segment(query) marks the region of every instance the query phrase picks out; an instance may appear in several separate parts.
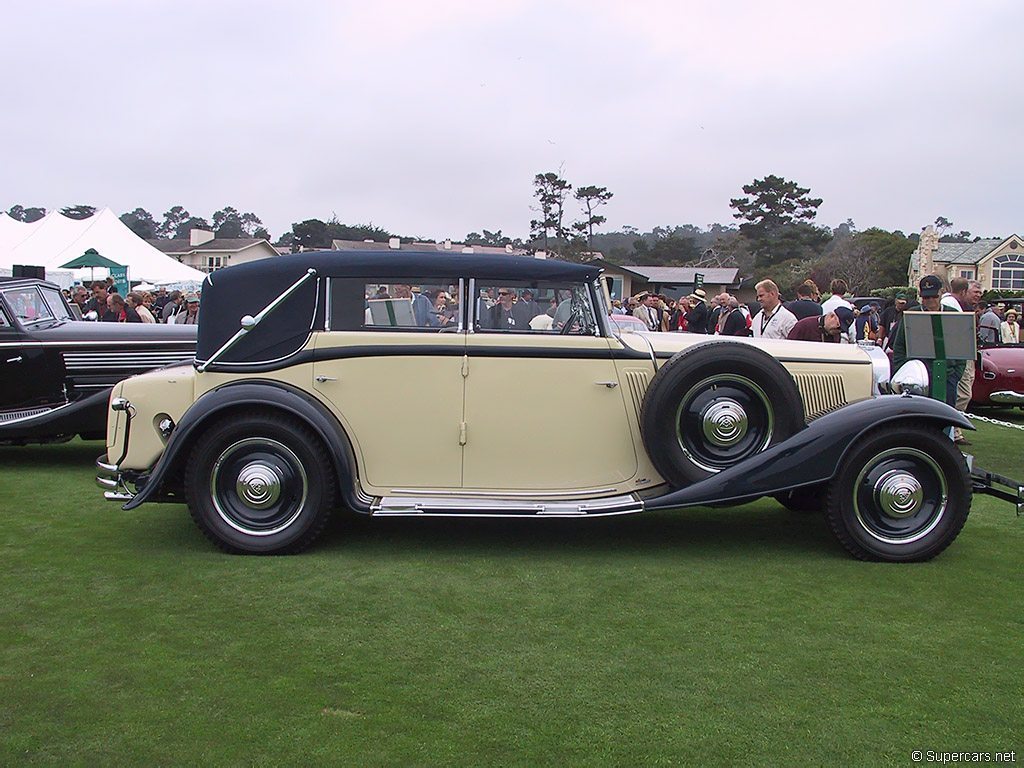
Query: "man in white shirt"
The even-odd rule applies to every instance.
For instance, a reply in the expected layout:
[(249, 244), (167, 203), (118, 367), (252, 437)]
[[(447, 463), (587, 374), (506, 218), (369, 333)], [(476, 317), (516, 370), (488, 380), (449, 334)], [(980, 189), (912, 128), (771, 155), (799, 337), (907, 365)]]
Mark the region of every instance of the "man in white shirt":
[(778, 286), (771, 280), (763, 280), (755, 285), (757, 299), (763, 309), (752, 318), (752, 329), (754, 338), (779, 339), (786, 339), (797, 321), (795, 315), (785, 308), (780, 299)]
[(848, 290), (848, 286), (845, 280), (837, 278), (831, 281), (830, 286), (831, 296), (822, 303), (822, 313), (826, 314), (833, 311), (839, 307), (844, 307), (853, 310), (854, 306), (843, 298)]

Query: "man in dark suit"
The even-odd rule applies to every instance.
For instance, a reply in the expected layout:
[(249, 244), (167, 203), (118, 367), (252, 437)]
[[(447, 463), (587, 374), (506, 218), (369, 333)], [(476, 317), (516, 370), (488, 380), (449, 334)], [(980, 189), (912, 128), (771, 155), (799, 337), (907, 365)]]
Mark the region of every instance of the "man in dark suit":
[(712, 332), (725, 336), (748, 336), (745, 316), (739, 309), (739, 302), (735, 297), (724, 294), (724, 303), (715, 328)]
[(813, 286), (805, 282), (798, 286), (797, 291), (797, 299), (785, 304), (786, 308), (795, 315), (798, 321), (805, 318), (821, 316), (823, 314), (821, 305), (813, 300)]
[(498, 291), (498, 302), (488, 310), (488, 321), (487, 328), (497, 330), (527, 332), (531, 330), (529, 324), (532, 316), (526, 302), (516, 301), (516, 293), (514, 289), (507, 287), (501, 287)]
[(688, 331), (692, 333), (700, 333), (705, 334), (715, 329), (709, 329), (708, 322), (711, 311), (706, 302), (706, 295), (703, 289), (698, 288), (689, 297), (691, 308), (687, 315), (687, 323)]

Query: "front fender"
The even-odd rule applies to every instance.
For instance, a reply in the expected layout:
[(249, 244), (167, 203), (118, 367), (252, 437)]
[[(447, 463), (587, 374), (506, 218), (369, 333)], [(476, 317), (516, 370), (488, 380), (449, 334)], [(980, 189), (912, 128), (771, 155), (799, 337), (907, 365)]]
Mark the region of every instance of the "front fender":
[(819, 418), (790, 438), (741, 463), (697, 483), (645, 501), (645, 510), (655, 510), (731, 502), (741, 502), (795, 488), (827, 482), (836, 474), (849, 448), (867, 431), (885, 423), (909, 419), (928, 422), (939, 428), (955, 425), (963, 429), (975, 429), (969, 420), (962, 414), (944, 403), (924, 397), (887, 395), (856, 402)]
[(323, 439), (336, 468), (339, 489), (346, 504), (355, 511), (369, 512), (368, 500), (358, 497), (354, 454), (347, 436), (341, 426), (325, 407), (314, 398), (301, 390), (281, 382), (252, 380), (241, 383), (226, 384), (203, 395), (187, 411), (172, 432), (164, 451), (137, 494), (123, 506), (124, 511), (134, 509), (147, 501), (156, 500), (165, 482), (186, 459), (194, 438), (205, 423), (228, 410), (250, 407), (272, 408), (289, 414), (303, 421)]

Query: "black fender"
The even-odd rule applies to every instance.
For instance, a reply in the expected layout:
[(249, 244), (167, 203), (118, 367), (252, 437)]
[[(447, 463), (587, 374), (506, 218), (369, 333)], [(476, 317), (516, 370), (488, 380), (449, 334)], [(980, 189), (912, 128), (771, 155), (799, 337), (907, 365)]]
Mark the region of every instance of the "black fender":
[(59, 434), (96, 433), (105, 434), (106, 426), (108, 403), (112, 387), (107, 387), (86, 397), (54, 408), (37, 416), (13, 422), (0, 426), (0, 440), (15, 440), (29, 438), (47, 437)]
[(964, 415), (944, 403), (924, 397), (887, 395), (860, 401), (818, 418), (797, 434), (743, 462), (697, 483), (645, 501), (645, 510), (657, 510), (723, 503), (737, 503), (795, 488), (823, 483), (835, 476), (851, 446), (866, 432), (882, 424), (903, 420), (912, 420), (942, 428), (953, 425), (973, 431), (974, 427)]
[(369, 499), (358, 493), (355, 456), (350, 441), (342, 426), (324, 405), (306, 392), (285, 383), (263, 380), (250, 380), (243, 382), (226, 384), (203, 395), (189, 408), (172, 432), (163, 454), (148, 475), (143, 476), (140, 491), (121, 508), (129, 511), (148, 501), (155, 501), (168, 477), (173, 477), (173, 472), (182, 466), (201, 427), (226, 411), (255, 406), (282, 411), (304, 422), (322, 439), (327, 447), (336, 471), (341, 497), (349, 508), (358, 512), (369, 513)]

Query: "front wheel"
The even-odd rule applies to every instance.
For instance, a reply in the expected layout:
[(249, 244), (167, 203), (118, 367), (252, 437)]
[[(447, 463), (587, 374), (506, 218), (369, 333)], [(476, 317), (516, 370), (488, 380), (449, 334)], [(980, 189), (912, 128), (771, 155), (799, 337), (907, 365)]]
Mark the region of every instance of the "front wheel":
[(322, 531), (334, 504), (335, 486), (331, 464), (319, 438), (303, 424), (282, 415), (258, 412), (245, 414), (216, 424), (204, 434), (192, 452), (186, 469), (185, 482), (186, 497), (192, 517), (207, 537), (225, 552), (261, 554), (295, 553), (308, 547)]
[(969, 514), (972, 488), (964, 457), (940, 430), (917, 426), (890, 426), (877, 429), (861, 439), (844, 459), (842, 469), (829, 484), (827, 510), (829, 524), (844, 547), (858, 559), (899, 562), (928, 560), (941, 552), (957, 537)]

